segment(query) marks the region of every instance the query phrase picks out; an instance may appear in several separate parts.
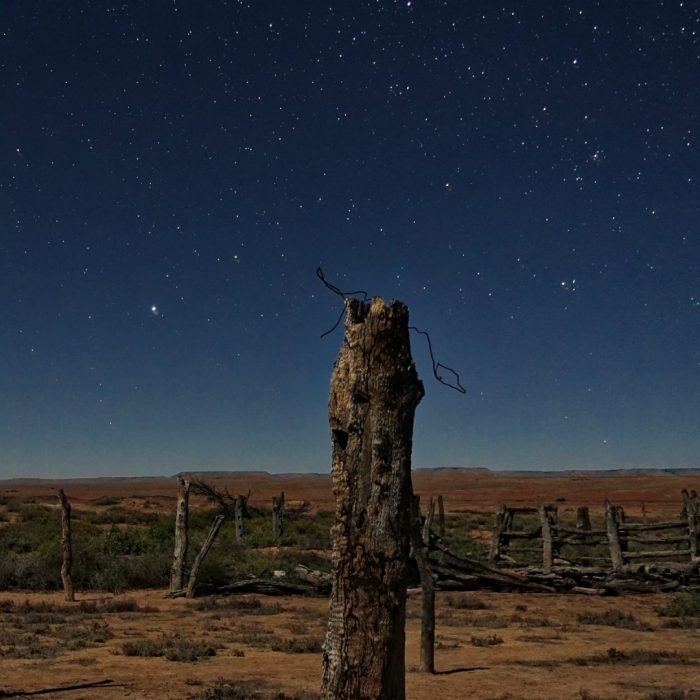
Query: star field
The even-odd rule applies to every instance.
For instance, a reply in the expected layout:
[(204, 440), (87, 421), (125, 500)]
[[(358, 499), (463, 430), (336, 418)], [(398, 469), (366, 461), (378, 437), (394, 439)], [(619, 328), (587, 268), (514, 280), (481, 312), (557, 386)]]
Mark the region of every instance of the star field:
[(407, 302), (413, 324), (430, 332), (438, 360), (460, 371), (465, 397), (434, 382), (424, 338), (412, 337), (414, 357), (428, 391), (415, 416), (414, 465), (541, 469), (698, 466), (700, 450), (700, 149), (700, 6), (693, 2), (468, 3), (415, 1), (337, 2), (144, 2), (6, 3), (0, 10), (0, 99), (2, 103), (0, 186), (0, 477), (161, 474), (187, 469), (329, 470), (330, 458), (326, 405), (329, 377), (343, 332), (319, 339), (339, 315), (340, 303), (313, 275), (319, 264), (333, 284)]

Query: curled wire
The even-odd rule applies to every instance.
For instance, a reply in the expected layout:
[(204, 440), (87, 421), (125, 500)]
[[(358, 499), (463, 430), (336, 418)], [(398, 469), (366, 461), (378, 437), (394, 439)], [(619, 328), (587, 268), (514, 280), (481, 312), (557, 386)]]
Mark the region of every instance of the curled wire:
[[(341, 290), (335, 285), (328, 281), (325, 277), (322, 269), (319, 265), (315, 272), (317, 277), (325, 286), (329, 290), (346, 300), (351, 297), (362, 294), (364, 302), (368, 297), (368, 293), (364, 290), (358, 290), (350, 292), (345, 292)], [(344, 307), (340, 313), (337, 320), (332, 327), (323, 333), (319, 336), (323, 338), (332, 333), (338, 327), (342, 320), (345, 309)]]
[[(433, 375), (438, 382), (462, 394), (466, 394), (466, 389), (462, 386), (460, 376), (454, 369), (439, 362), (435, 358), (429, 333), (421, 330), (414, 326), (409, 326), (409, 330), (412, 330), (422, 335), (426, 338), (432, 365)], [(368, 297), (368, 293), (364, 290), (358, 290), (351, 292), (344, 292), (326, 279), (321, 267), (319, 265), (315, 272), (318, 279), (323, 283), (326, 288), (346, 301), (350, 298), (358, 295), (362, 295), (362, 301), (367, 301)], [(321, 334), (321, 339), (332, 333), (338, 327), (342, 320), (345, 309), (344, 307), (333, 326), (328, 330)], [(444, 370), (452, 374), (455, 379), (455, 384), (445, 380), (439, 373), (440, 369)]]
[(350, 292), (345, 292), (341, 290), (335, 285), (331, 283), (326, 279), (321, 267), (319, 265), (316, 270), (316, 277), (331, 291), (345, 299), (356, 296), (361, 294), (363, 297), (362, 301), (367, 301), (368, 297), (368, 293), (364, 290), (358, 290)]
[[(425, 331), (421, 330), (414, 326), (409, 326), (409, 330), (412, 330), (426, 337), (429, 352), (432, 364), (433, 375), (438, 382), (463, 394), (466, 394), (466, 389), (462, 386), (459, 374), (452, 368), (437, 361), (434, 356), (430, 335)], [(456, 384), (446, 381), (439, 373), (440, 368), (454, 375)]]

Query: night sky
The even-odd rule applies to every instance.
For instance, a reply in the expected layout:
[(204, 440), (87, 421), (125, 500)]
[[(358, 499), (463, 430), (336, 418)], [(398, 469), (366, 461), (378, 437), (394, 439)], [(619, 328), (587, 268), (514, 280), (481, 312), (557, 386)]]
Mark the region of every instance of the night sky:
[(196, 469), (330, 470), (327, 393), (343, 330), (321, 339), (342, 308), (342, 300), (325, 289), (313, 274), (318, 264), (338, 287), (407, 302), (413, 324), (430, 332), (437, 359), (460, 372), (466, 396), (435, 382), (424, 338), (413, 336), (413, 353), (427, 392), (415, 415), (414, 466), (481, 466), (515, 469), (700, 466), (700, 3), (635, 0), (594, 2), (302, 2), (61, 2), (9, 0), (0, 8), (0, 294), (0, 478), (30, 476), (149, 475)]

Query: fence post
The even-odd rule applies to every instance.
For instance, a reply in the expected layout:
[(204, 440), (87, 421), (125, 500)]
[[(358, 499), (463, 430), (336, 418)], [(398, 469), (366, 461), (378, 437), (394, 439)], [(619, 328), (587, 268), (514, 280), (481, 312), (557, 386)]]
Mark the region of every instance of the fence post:
[(619, 572), (623, 570), (624, 564), (620, 542), (619, 529), (619, 517), (616, 507), (606, 500), (606, 508), (605, 517), (607, 534), (611, 559), (612, 567), (614, 572)]
[(445, 534), (445, 521), (444, 500), (441, 494), (437, 496), (438, 514), (438, 533), (441, 540), (444, 540)]
[(550, 506), (540, 506), (538, 510), (541, 528), (543, 548), (542, 551), (542, 567), (545, 573), (551, 573), (553, 562), (553, 555), (554, 551), (552, 531), (552, 515)]
[(501, 505), (495, 515), (495, 522), (493, 527), (489, 555), (489, 564), (495, 564), (501, 559), (501, 552), (502, 534), (504, 530), (507, 513), (507, 509), (506, 505)]
[(592, 528), (590, 517), (589, 510), (587, 506), (578, 506), (577, 511), (576, 528), (580, 530), (586, 531), (590, 531)]
[(59, 489), (58, 493), (58, 497), (62, 513), (62, 557), (61, 576), (64, 589), (65, 600), (69, 602), (74, 602), (75, 598), (72, 577), (72, 563), (73, 559), (72, 552), (71, 510), (71, 506), (65, 495), (63, 489)]
[(207, 555), (215, 539), (224, 520), (224, 515), (218, 514), (215, 518), (200, 551), (195, 559), (190, 574), (186, 594), (186, 598), (193, 598), (198, 573), (202, 563)]
[(435, 513), (435, 499), (430, 495), (428, 503), (428, 509), (425, 520), (423, 524), (422, 533), (422, 537), (424, 542), (429, 543), (430, 541), (430, 534)]
[(696, 561), (698, 558), (698, 517), (700, 514), (700, 509), (698, 505), (697, 497), (693, 498), (685, 488), (682, 492), (684, 508), (688, 524), (689, 540), (689, 545), (691, 561)]
[(234, 508), (235, 536), (237, 542), (242, 542), (245, 534), (244, 525), (244, 514), (246, 507), (247, 497), (238, 494), (235, 501)]
[(412, 516), (411, 458), (414, 412), (424, 393), (411, 356), (407, 307), (399, 301), (387, 304), (377, 297), (371, 301), (346, 299), (345, 338), (333, 373), (329, 403), (329, 420), (333, 442), (332, 481), (336, 504), (332, 540), (333, 583), (327, 632), (324, 646), (321, 697), (325, 700), (405, 700), (405, 617), (406, 583)]
[(186, 560), (188, 545), (188, 506), (190, 487), (190, 481), (178, 476), (177, 483), (178, 489), (177, 494), (175, 528), (175, 540), (173, 561), (171, 569), (170, 584), (170, 592), (181, 590), (184, 586), (184, 571)]
[(420, 652), (420, 670), (431, 674), (435, 672), (434, 661), (435, 621), (435, 587), (429, 559), (429, 540), (425, 540), (421, 532), (420, 496), (414, 494), (413, 501), (411, 532), (411, 539), (413, 552), (419, 572), (422, 592), (421, 635)]
[(285, 497), (283, 491), (280, 496), (272, 496), (272, 516), (273, 538), (277, 541), (283, 536), (284, 528), (285, 504)]

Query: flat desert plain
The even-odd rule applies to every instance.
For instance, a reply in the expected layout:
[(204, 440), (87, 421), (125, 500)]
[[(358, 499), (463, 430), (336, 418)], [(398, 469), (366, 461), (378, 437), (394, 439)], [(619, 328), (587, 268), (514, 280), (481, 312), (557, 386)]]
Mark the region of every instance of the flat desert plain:
[[(166, 590), (130, 590), (117, 596), (91, 591), (78, 591), (76, 604), (66, 604), (59, 593), (0, 591), (0, 697), (93, 698), (189, 698), (194, 699), (317, 698), (322, 673), (321, 646), (329, 603), (319, 597), (268, 597), (255, 595), (185, 599), (166, 598)], [(436, 675), (419, 673), (420, 593), (411, 590), (408, 602), (406, 661), (407, 697), (413, 700), (479, 698), (496, 700), (542, 698), (685, 700), (700, 698), (700, 616), (668, 616), (673, 594), (609, 597), (480, 591), (438, 593), (436, 623)], [(697, 474), (543, 475), (503, 475), (480, 470), (428, 470), (414, 473), (415, 490), (425, 496), (443, 494), (448, 512), (492, 512), (498, 504), (529, 505), (557, 502), (562, 513), (583, 504), (598, 510), (606, 497), (635, 515), (644, 510), (656, 519), (680, 512), (680, 489), (698, 487)], [(22, 501), (56, 505), (56, 489), (61, 485), (78, 508), (99, 500), (119, 498), (123, 508), (173, 511), (175, 487), (173, 478), (79, 480), (66, 482), (19, 480), (0, 482), (0, 495)], [(308, 502), (312, 508), (330, 509), (333, 503), (329, 476), (243, 474), (207, 474), (208, 481), (233, 493), (251, 493), (251, 504), (268, 505), (272, 496), (284, 491), (290, 502)]]

